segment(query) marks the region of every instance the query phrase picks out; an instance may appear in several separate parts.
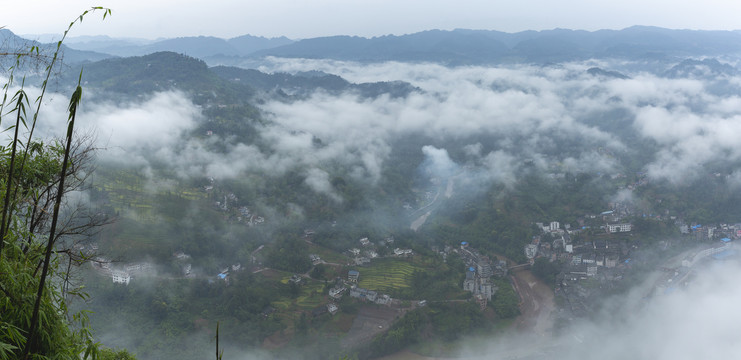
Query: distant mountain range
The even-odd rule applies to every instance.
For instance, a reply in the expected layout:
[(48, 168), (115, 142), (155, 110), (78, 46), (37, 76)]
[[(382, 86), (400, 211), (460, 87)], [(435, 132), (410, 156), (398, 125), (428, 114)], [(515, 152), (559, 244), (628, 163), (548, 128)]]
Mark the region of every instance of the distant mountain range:
[[(421, 90), (406, 82), (398, 81), (363, 83), (352, 83), (338, 76), (317, 71), (303, 72), (292, 74), (283, 73), (267, 74), (253, 69), (219, 66), (209, 68), (203, 60), (172, 52), (159, 52), (148, 55), (120, 58), (111, 58), (84, 64), (84, 72), (86, 84), (106, 93), (115, 93), (117, 98), (136, 97), (153, 92), (177, 89), (191, 94), (197, 103), (202, 104), (217, 102), (224, 104), (244, 104), (259, 93), (285, 100), (292, 100), (304, 98), (319, 90), (336, 95), (346, 92), (350, 92), (364, 98), (373, 98), (383, 95), (394, 97), (404, 97), (413, 92)], [(80, 69), (74, 67), (63, 73), (64, 77), (57, 82), (64, 87), (72, 87), (77, 81)]]
[[(29, 51), (33, 47), (38, 47), (40, 55), (51, 55), (56, 48), (56, 43), (43, 43), (33, 40), (26, 39), (16, 35), (11, 31), (7, 29), (0, 29), (0, 52), (9, 52), (11, 53)], [(70, 48), (66, 45), (62, 45), (61, 49), (64, 56), (64, 61), (68, 63), (80, 63), (93, 61), (97, 61), (111, 57), (111, 55), (92, 51), (79, 50)], [(16, 60), (15, 58), (1, 57), (0, 64), (5, 68), (13, 64), (9, 63)]]
[[(72, 39), (68, 46), (76, 50), (74, 59), (92, 61), (111, 56), (138, 56), (161, 51), (171, 51), (202, 59), (210, 65), (237, 65), (247, 61), (269, 56), (295, 58), (333, 59), (366, 62), (395, 61), (434, 62), (450, 65), (513, 63), (533, 63), (538, 64), (606, 58), (619, 58), (680, 61), (685, 58), (741, 54), (741, 32), (726, 31), (675, 30), (645, 26), (635, 26), (621, 30), (586, 31), (561, 29), (512, 33), (483, 30), (433, 30), (400, 36), (392, 35), (370, 38), (350, 36), (337, 36), (314, 38), (295, 41), (284, 37), (268, 38), (246, 35), (229, 39), (202, 36), (168, 39), (150, 42), (102, 37), (88, 37), (84, 39)], [(12, 34), (6, 29), (2, 34)]]
[(326, 58), (359, 61), (433, 61), (451, 65), (464, 64), (508, 63), (516, 62), (541, 63), (573, 61), (597, 58), (644, 58), (657, 59), (677, 57), (714, 56), (741, 53), (741, 33), (733, 31), (710, 31), (674, 30), (652, 27), (636, 26), (621, 30), (602, 30), (593, 32), (561, 29), (512, 33), (478, 30), (428, 31), (402, 36), (384, 36), (371, 39), (345, 36), (327, 37), (303, 40), (291, 44), (256, 52), (251, 56), (271, 56), (305, 58)]
[(213, 56), (246, 56), (258, 51), (290, 44), (295, 42), (285, 37), (273, 38), (258, 37), (249, 35), (244, 35), (235, 38), (225, 39), (204, 36), (192, 37), (182, 37), (143, 43), (134, 39), (127, 40), (104, 37), (89, 38), (84, 41), (73, 41), (69, 46), (76, 49), (106, 53), (117, 56), (137, 56), (166, 51), (176, 52), (203, 59)]
[(295, 99), (309, 96), (317, 90), (321, 90), (331, 94), (337, 95), (344, 92), (353, 92), (364, 98), (374, 98), (386, 94), (392, 97), (404, 97), (415, 91), (422, 91), (406, 82), (396, 81), (353, 84), (339, 76), (318, 71), (300, 72), (295, 74), (281, 73), (268, 74), (252, 69), (244, 69), (235, 67), (217, 66), (209, 69), (218, 76), (233, 83), (245, 85), (260, 91), (272, 93), (286, 99)]

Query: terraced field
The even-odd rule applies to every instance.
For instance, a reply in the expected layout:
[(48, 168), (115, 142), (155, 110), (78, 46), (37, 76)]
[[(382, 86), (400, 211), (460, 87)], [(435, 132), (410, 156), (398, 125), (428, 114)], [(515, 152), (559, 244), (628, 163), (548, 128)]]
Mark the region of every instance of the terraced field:
[[(283, 310), (289, 310), (295, 306), (297, 309), (302, 310), (309, 311), (318, 306), (326, 303), (326, 297), (323, 291), (324, 289), (324, 284), (320, 282), (304, 279), (303, 283), (301, 286), (301, 293), (296, 299), (282, 298), (272, 303), (276, 308)], [(292, 274), (290, 273), (280, 271), (283, 276), (280, 280), (281, 283), (288, 284)]]
[(416, 271), (423, 271), (424, 268), (417, 266), (405, 259), (400, 259), (391, 258), (385, 259), (373, 260), (370, 266), (357, 269), (360, 273), (359, 282), (360, 287), (382, 292), (389, 292), (395, 289), (407, 288), (411, 286), (412, 274)]
[(325, 285), (318, 283), (311, 283), (303, 285), (301, 294), (296, 300), (296, 305), (302, 310), (310, 310), (322, 304), (326, 304), (327, 302), (325, 294), (324, 295), (322, 291)]
[(105, 192), (114, 210), (120, 212), (130, 210), (141, 220), (154, 218), (155, 213), (161, 216), (161, 210), (163, 199), (167, 202), (184, 202), (205, 199), (207, 194), (200, 189), (190, 188), (174, 183), (169, 183), (164, 186), (156, 186), (150, 183), (144, 175), (134, 171), (103, 169), (96, 172), (95, 185), (96, 190)]

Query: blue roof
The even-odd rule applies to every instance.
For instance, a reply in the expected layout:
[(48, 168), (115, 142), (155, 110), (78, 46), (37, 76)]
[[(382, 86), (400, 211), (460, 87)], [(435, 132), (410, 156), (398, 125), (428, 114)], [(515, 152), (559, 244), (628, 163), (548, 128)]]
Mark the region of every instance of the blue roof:
[(473, 272), (475, 272), (475, 269), (473, 267), (469, 267), (468, 270), (468, 271)]
[(721, 241), (726, 242), (730, 242), (731, 240), (732, 239), (725, 237), (727, 238), (722, 238)]
[(349, 270), (348, 273), (350, 275), (359, 275), (359, 272), (355, 270)]
[(469, 244), (465, 241), (461, 242), (461, 245), (465, 245)]
[(227, 275), (224, 273), (222, 273), (216, 276), (219, 277), (221, 279), (225, 279)]

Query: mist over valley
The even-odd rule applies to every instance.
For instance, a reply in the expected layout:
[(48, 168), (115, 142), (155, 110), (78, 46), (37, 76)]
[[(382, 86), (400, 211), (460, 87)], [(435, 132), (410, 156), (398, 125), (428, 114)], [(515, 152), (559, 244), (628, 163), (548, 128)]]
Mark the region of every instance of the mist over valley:
[[(75, 130), (95, 154), (84, 185), (67, 195), (67, 202), (112, 221), (94, 232), (62, 242), (85, 258), (64, 281), (84, 288), (90, 298), (68, 300), (73, 310), (87, 309), (95, 338), (108, 348), (127, 349), (139, 359), (198, 359), (213, 356), (215, 330), (226, 359), (395, 359), (438, 358), (485, 359), (574, 359), (592, 356), (609, 359), (684, 359), (733, 357), (741, 344), (733, 334), (739, 319), (738, 256), (734, 244), (741, 235), (741, 142), (741, 82), (738, 32), (631, 27), (623, 30), (502, 32), (458, 30), (363, 38), (339, 36), (298, 40), (246, 36), (234, 38), (188, 37), (155, 41), (93, 37), (68, 40), (70, 58), (51, 84), (36, 131), (50, 143), (67, 129), (68, 94), (80, 78), (84, 91)], [(43, 73), (26, 67), (28, 94), (39, 94)], [(24, 43), (8, 30), (0, 30), (6, 45)]]

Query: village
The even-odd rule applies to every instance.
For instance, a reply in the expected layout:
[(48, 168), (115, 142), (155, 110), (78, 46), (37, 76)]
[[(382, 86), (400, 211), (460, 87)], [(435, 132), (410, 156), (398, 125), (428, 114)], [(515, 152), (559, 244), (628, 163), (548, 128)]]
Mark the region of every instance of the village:
[[(597, 308), (603, 296), (612, 290), (625, 286), (624, 282), (629, 273), (657, 270), (665, 273), (654, 287), (662, 292), (670, 292), (678, 286), (686, 286), (694, 265), (709, 259), (722, 260), (734, 257), (733, 240), (741, 239), (741, 223), (712, 225), (688, 224), (674, 216), (641, 215), (655, 221), (666, 221), (671, 223), (680, 235), (678, 239), (667, 238), (650, 247), (641, 240), (641, 236), (633, 233), (633, 224), (628, 220), (635, 217), (635, 209), (620, 203), (610, 204), (612, 209), (598, 214), (584, 216), (578, 219), (579, 226), (575, 228), (567, 224), (562, 225), (556, 221), (535, 224), (541, 231), (523, 250), (531, 266), (537, 261), (546, 261), (557, 265), (558, 272), (555, 277), (554, 291), (560, 307), (558, 317), (569, 321), (587, 316)], [(666, 263), (665, 255), (685, 250), (687, 256), (681, 256), (681, 262)], [(589, 241), (578, 241), (579, 233), (590, 231)], [(633, 280), (643, 276), (631, 276)]]
[[(685, 222), (675, 216), (646, 214), (626, 203), (614, 202), (608, 204), (608, 209), (600, 213), (581, 215), (569, 224), (554, 220), (532, 223), (535, 234), (522, 249), (526, 262), (516, 263), (499, 255), (477, 249), (464, 238), (453, 244), (430, 245), (429, 249), (444, 262), (453, 254), (462, 260), (461, 277), (458, 288), (471, 295), (447, 301), (476, 303), (482, 311), (487, 309), (503, 285), (513, 288), (519, 298), (519, 308), (530, 317), (539, 316), (537, 306), (524, 310), (533, 295), (524, 290), (528, 283), (518, 279), (517, 271), (534, 269), (536, 263), (547, 262), (557, 269), (553, 283), (545, 281), (555, 295), (556, 311), (550, 317), (566, 322), (589, 316), (595, 312), (604, 296), (612, 290), (625, 287), (625, 283), (633, 280), (636, 272), (663, 269), (664, 275), (654, 287), (657, 293), (669, 292), (687, 282), (691, 275), (693, 266), (709, 258), (717, 259), (733, 255), (733, 240), (741, 238), (741, 224), (703, 225)], [(232, 278), (243, 272), (256, 274), (263, 272), (301, 293), (310, 293), (312, 306), (301, 305), (297, 311), (295, 301), (292, 310), (318, 320), (334, 318), (347, 306), (371, 309), (383, 315), (359, 315), (355, 321), (361, 324), (348, 339), (366, 338), (388, 328), (395, 319), (412, 309), (427, 306), (429, 298), (404, 296), (399, 299), (393, 297), (386, 284), (376, 288), (377, 281), (360, 286), (368, 268), (389, 259), (400, 262), (419, 260), (420, 255), (410, 248), (399, 246), (393, 236), (373, 239), (365, 235), (356, 240), (354, 245), (333, 253), (330, 260), (323, 259), (329, 249), (317, 252), (313, 240), (317, 235), (313, 229), (305, 229), (300, 238), (314, 249), (306, 255), (313, 267), (304, 273), (287, 273), (265, 266), (262, 252), (266, 245), (261, 245), (252, 251), (249, 257), (233, 264), (222, 264), (217, 272), (193, 268), (191, 255), (180, 251), (174, 252), (167, 271), (160, 271), (159, 265), (147, 261), (116, 263), (107, 258), (95, 255), (96, 245), (81, 246), (79, 250), (94, 256), (92, 264), (97, 273), (110, 278), (115, 285), (125, 286), (145, 277), (196, 279), (206, 279), (208, 283), (232, 286)], [(669, 267), (645, 252), (649, 248), (635, 228), (636, 219), (672, 224), (685, 241), (681, 243), (669, 239), (660, 241), (660, 250), (669, 252), (686, 245), (688, 239), (702, 246), (701, 250), (686, 256), (680, 265)], [(212, 206), (230, 222), (251, 227), (264, 224), (267, 219), (257, 215), (233, 193), (227, 191), (218, 195)], [(272, 302), (261, 311), (264, 318), (285, 317), (286, 307)], [(312, 269), (319, 267), (331, 267), (332, 278), (323, 280), (325, 285), (318, 287), (321, 279), (312, 277)], [(424, 205), (429, 208), (438, 198), (429, 191), (424, 194)], [(214, 191), (213, 180), (202, 189), (208, 194)], [(334, 220), (330, 226), (338, 226)]]
[[(555, 221), (534, 224), (541, 232), (522, 248), (527, 262), (520, 264), (508, 263), (506, 259), (483, 255), (466, 241), (461, 241), (459, 248), (447, 245), (441, 249), (437, 246), (431, 247), (444, 261), (452, 253), (459, 255), (466, 266), (461, 270), (465, 275), (461, 286), (483, 310), (499, 290), (491, 278), (508, 278), (509, 272), (532, 267), (536, 261), (546, 261), (557, 265), (558, 271), (553, 289), (561, 305), (560, 316), (570, 319), (588, 316), (602, 292), (620, 285), (626, 274), (638, 265), (660, 267), (639, 251), (643, 245), (639, 237), (633, 235), (633, 224), (628, 220), (635, 217), (635, 209), (620, 203), (613, 203), (610, 210), (577, 218), (577, 227)], [(364, 303), (399, 307), (400, 301), (375, 289), (362, 288), (358, 284), (364, 268), (373, 261), (387, 257), (402, 259), (414, 257), (414, 250), (396, 247), (394, 238), (390, 236), (374, 242), (366, 236), (357, 240), (357, 246), (348, 248), (342, 255), (348, 260), (344, 263), (328, 263), (317, 254), (307, 254), (313, 266), (329, 265), (347, 269), (346, 276), (335, 278), (326, 294), (326, 302), (310, 311), (313, 317), (326, 313), (335, 314), (340, 310), (340, 302), (344, 295)], [(713, 225), (687, 224), (679, 219), (667, 217), (684, 237), (704, 245), (704, 249), (683, 260), (682, 264), (667, 272), (675, 286), (686, 279), (692, 266), (706, 258), (730, 257), (733, 253), (732, 241), (741, 237), (741, 224), (723, 224)], [(231, 275), (241, 271), (259, 272), (266, 270), (257, 255), (265, 246), (259, 246), (248, 260), (249, 267), (237, 263), (226, 266), (216, 275), (196, 274), (192, 268), (190, 255), (180, 252), (173, 253), (173, 259), (183, 278), (206, 278), (211, 282), (222, 282), (229, 285)], [(92, 263), (97, 272), (111, 278), (112, 283), (126, 285), (138, 277), (158, 276), (156, 265), (149, 262), (117, 264), (103, 257), (95, 257)], [(312, 277), (307, 274), (294, 274), (286, 281), (299, 287)], [(316, 232), (308, 228), (302, 236), (309, 242)], [(97, 246), (89, 245), (78, 250), (94, 254)], [(662, 241), (663, 251), (673, 246), (671, 240)], [(425, 299), (415, 299), (412, 304), (423, 307), (426, 303)], [(223, 204), (237, 201), (236, 197), (227, 196)], [(589, 241), (582, 241), (584, 232), (590, 232)], [(237, 208), (242, 215), (249, 211), (243, 206)]]

